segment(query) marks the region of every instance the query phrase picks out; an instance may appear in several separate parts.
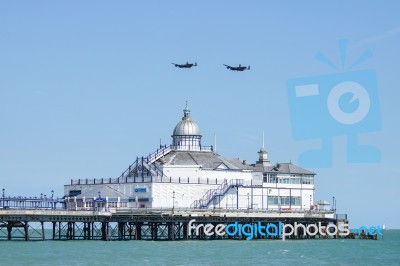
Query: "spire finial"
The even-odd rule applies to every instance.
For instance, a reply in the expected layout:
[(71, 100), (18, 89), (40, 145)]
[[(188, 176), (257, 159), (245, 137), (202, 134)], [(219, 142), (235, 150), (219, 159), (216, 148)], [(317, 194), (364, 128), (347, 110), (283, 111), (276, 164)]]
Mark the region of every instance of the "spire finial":
[(266, 148), (264, 146), (264, 132), (263, 130), (262, 139), (262, 149)]
[(184, 118), (191, 116), (190, 115), (190, 110), (188, 106), (188, 102), (186, 99), (186, 105), (184, 111), (183, 109), (184, 114)]
[(217, 150), (217, 136), (214, 132), (214, 149), (216, 153)]
[(260, 152), (266, 152), (265, 147), (265, 135), (263, 130), (262, 137), (262, 146), (260, 150)]

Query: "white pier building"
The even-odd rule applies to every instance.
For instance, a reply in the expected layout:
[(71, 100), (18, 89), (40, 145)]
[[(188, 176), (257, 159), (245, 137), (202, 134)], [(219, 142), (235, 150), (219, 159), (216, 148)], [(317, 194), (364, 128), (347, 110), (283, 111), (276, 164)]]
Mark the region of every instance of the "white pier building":
[(226, 158), (216, 153), (211, 146), (203, 146), (201, 142), (202, 136), (198, 125), (191, 119), (189, 107), (185, 106), (182, 118), (175, 127), (172, 134), (172, 144), (168, 146), (162, 146), (153, 153), (145, 157), (138, 157), (119, 178), (85, 179), (71, 180), (71, 184), (65, 185), (64, 190), (68, 208), (79, 210), (98, 208), (110, 209), (127, 207), (140, 208), (157, 208), (248, 209), (294, 211), (301, 210), (309, 210), (314, 208), (314, 172), (304, 169), (291, 163), (278, 163), (271, 165), (267, 152), (264, 148), (260, 148), (258, 161), (253, 164), (249, 164), (237, 158)]

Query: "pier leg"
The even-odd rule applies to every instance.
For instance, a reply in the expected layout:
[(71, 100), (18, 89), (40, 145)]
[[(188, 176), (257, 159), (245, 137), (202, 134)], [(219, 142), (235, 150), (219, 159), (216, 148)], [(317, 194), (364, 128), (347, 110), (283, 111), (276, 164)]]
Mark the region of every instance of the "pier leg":
[(174, 223), (172, 222), (170, 223), (168, 223), (168, 240), (175, 240), (175, 232)]
[(24, 224), (24, 237), (25, 241), (29, 241), (29, 229), (28, 231), (29, 226), (27, 221), (25, 221)]
[(87, 238), (87, 224), (85, 221), (83, 224), (83, 239), (86, 240)]
[(187, 227), (188, 229), (188, 224), (189, 223), (185, 222), (183, 224), (183, 239), (188, 240), (188, 234), (187, 229), (188, 231)]
[(59, 238), (57, 239), (61, 240), (61, 222), (59, 222), (58, 227), (58, 232)]
[(70, 229), (70, 224), (71, 223), (67, 222), (66, 237), (67, 240), (69, 240), (69, 239), (70, 234), (69, 236)]
[(158, 238), (158, 224), (156, 223), (152, 223), (151, 226), (151, 230), (152, 240), (157, 240)]
[(45, 236), (44, 223), (43, 221), (39, 222), (41, 223), (42, 237), (43, 242), (45, 240)]
[(9, 221), (7, 224), (7, 230), (8, 234), (7, 239), (10, 240), (12, 239), (12, 225)]
[(87, 225), (87, 239), (90, 240), (92, 235), (91, 231), (93, 227), (92, 225), (93, 224), (89, 222)]
[(72, 229), (71, 222), (68, 222), (67, 225), (67, 232), (66, 236), (67, 240), (71, 240), (72, 238)]
[(125, 222), (119, 222), (118, 225), (118, 240), (123, 240), (125, 237)]
[(75, 222), (72, 222), (71, 225), (72, 229), (71, 227), (72, 231), (72, 239), (75, 240), (75, 229), (76, 225)]
[(56, 222), (52, 222), (52, 239), (55, 240), (55, 234), (56, 226)]
[(135, 235), (135, 239), (137, 240), (141, 240), (142, 238), (142, 223), (138, 223), (140, 222), (136, 223), (135, 224), (135, 228), (136, 230)]
[(106, 222), (102, 222), (102, 228), (101, 226), (102, 236), (102, 240), (108, 241), (109, 240), (108, 229), (108, 223)]

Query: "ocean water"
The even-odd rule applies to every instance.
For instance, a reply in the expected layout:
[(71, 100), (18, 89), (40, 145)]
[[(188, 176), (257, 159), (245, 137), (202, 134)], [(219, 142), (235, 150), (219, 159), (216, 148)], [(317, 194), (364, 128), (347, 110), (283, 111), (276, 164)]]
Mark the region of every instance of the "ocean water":
[(53, 241), (49, 240), (43, 241), (0, 241), (0, 265), (291, 265), (295, 264), (318, 265), (400, 265), (400, 230), (386, 230), (383, 237), (376, 241), (372, 240), (333, 239), (327, 240), (257, 240), (245, 241), (241, 240), (187, 241), (92, 241)]

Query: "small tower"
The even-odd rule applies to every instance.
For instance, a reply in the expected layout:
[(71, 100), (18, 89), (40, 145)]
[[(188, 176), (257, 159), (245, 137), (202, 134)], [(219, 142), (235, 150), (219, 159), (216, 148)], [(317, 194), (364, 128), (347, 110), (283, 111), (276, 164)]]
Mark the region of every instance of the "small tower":
[(264, 145), (264, 131), (263, 133), (263, 140), (262, 147), (258, 153), (259, 155), (259, 160), (255, 163), (260, 164), (262, 164), (264, 166), (269, 166), (271, 165), (269, 160), (268, 157), (268, 152), (265, 150)]
[(264, 166), (269, 166), (271, 165), (269, 160), (268, 157), (268, 152), (263, 148), (262, 147), (258, 153), (259, 155), (259, 161), (258, 159), (257, 164), (262, 164)]

